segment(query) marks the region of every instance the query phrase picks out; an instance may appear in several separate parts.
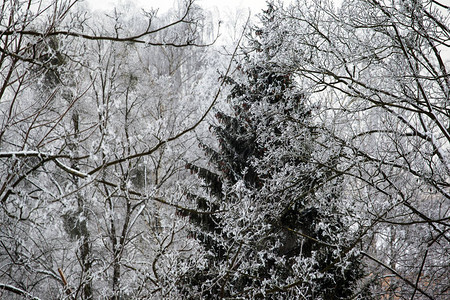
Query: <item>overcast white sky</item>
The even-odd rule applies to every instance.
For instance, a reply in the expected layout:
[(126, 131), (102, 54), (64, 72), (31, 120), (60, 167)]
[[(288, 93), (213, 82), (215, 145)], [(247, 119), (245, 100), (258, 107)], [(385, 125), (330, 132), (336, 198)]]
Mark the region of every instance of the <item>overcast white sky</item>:
[[(219, 11), (229, 9), (243, 8), (245, 9), (250, 8), (253, 13), (259, 13), (261, 9), (266, 8), (266, 0), (198, 0), (195, 2), (205, 8), (213, 9), (217, 8)], [(153, 7), (154, 8), (159, 8), (161, 12), (163, 12), (174, 5), (175, 0), (130, 0), (126, 2), (134, 2), (137, 6), (148, 9)], [(100, 10), (108, 10), (115, 6), (117, 3), (124, 2), (124, 0), (86, 0), (92, 8)]]

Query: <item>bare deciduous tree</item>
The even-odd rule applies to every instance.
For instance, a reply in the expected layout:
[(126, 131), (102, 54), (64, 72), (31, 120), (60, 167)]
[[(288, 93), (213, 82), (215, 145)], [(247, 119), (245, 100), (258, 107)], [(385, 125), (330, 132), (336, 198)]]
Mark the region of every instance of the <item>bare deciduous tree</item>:
[(355, 203), (354, 210), (349, 211), (366, 242), (361, 250), (363, 255), (380, 270), (372, 270), (372, 277), (381, 276), (376, 281), (385, 295), (411, 298), (444, 299), (449, 296), (449, 232), (450, 221), (449, 175), (450, 117), (449, 113), (450, 81), (448, 59), (450, 35), (448, 8), (439, 1), (411, 1), (353, 0), (343, 2), (341, 7), (335, 9), (330, 2), (322, 1), (299, 2), (286, 8), (280, 17), (286, 24), (286, 28), (297, 28), (283, 37), (286, 47), (279, 60), (296, 71), (305, 88), (316, 94), (323, 113), (318, 116), (328, 122), (331, 146), (342, 155), (338, 170), (347, 177), (347, 198)]
[[(173, 217), (174, 208), (187, 209), (177, 203), (178, 189), (173, 180), (180, 177), (185, 161), (192, 158), (188, 150), (195, 141), (192, 134), (212, 107), (199, 111), (193, 98), (186, 91), (200, 89), (202, 77), (199, 72), (205, 65), (206, 45), (213, 42), (201, 40), (201, 10), (191, 1), (183, 2), (179, 10), (161, 19), (153, 12), (144, 12), (145, 22), (115, 12), (109, 18), (97, 15), (99, 27), (91, 23), (86, 12), (78, 8), (75, 1), (31, 1), (25, 2), (3, 1), (0, 23), (1, 48), (0, 135), (0, 241), (0, 290), (8, 295), (82, 299), (134, 297), (148, 298), (161, 289), (161, 278), (170, 272), (170, 263), (160, 263), (171, 248), (189, 247), (173, 240), (183, 227), (183, 222)], [(214, 104), (219, 94), (212, 92), (203, 94)]]

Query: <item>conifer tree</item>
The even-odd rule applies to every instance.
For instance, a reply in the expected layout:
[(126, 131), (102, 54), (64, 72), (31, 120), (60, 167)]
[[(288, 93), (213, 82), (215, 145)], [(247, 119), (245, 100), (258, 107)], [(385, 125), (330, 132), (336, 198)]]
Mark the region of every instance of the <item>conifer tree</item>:
[[(219, 112), (215, 115), (220, 124), (211, 126), (218, 143), (218, 149), (202, 144), (206, 157), (210, 163), (208, 167), (190, 164), (186, 166), (204, 182), (203, 188), (187, 196), (196, 203), (198, 209), (212, 214), (189, 213), (194, 228), (192, 234), (205, 249), (206, 264), (201, 268), (192, 270), (184, 280), (182, 292), (194, 298), (270, 298), (302, 297), (310, 299), (343, 299), (351, 297), (356, 280), (361, 276), (360, 267), (355, 256), (349, 255), (347, 250), (350, 243), (345, 237), (345, 228), (336, 212), (335, 204), (339, 197), (339, 182), (331, 172), (312, 163), (315, 140), (319, 138), (320, 130), (312, 123), (311, 110), (306, 103), (306, 98), (296, 86), (293, 77), (277, 60), (276, 56), (282, 37), (274, 17), (275, 8), (270, 5), (261, 17), (262, 25), (252, 31), (249, 49), (245, 49), (245, 57), (238, 67), (241, 77), (227, 78), (232, 88), (229, 98), (232, 113)], [(322, 187), (327, 187), (327, 191), (318, 192)], [(347, 254), (343, 263), (342, 251)]]

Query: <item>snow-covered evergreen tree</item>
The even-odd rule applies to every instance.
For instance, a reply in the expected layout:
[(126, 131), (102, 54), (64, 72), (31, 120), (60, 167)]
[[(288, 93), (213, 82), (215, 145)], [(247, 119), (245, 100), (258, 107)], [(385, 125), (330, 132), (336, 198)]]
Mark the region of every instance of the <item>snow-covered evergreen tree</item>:
[[(192, 236), (196, 238), (205, 250), (206, 263), (201, 268), (193, 269), (184, 280), (182, 292), (194, 298), (217, 298), (221, 297), (270, 298), (302, 297), (306, 299), (343, 299), (352, 296), (355, 283), (361, 274), (356, 255), (352, 253), (347, 229), (339, 214), (339, 179), (328, 167), (321, 167), (314, 163), (316, 143), (321, 137), (320, 126), (314, 125), (311, 115), (313, 109), (307, 104), (306, 97), (295, 84), (295, 79), (277, 60), (278, 45), (282, 42), (283, 36), (273, 15), (276, 8), (271, 5), (261, 16), (261, 26), (252, 30), (249, 49), (245, 49), (245, 57), (238, 67), (240, 76), (227, 79), (232, 88), (229, 98), (231, 112), (218, 112), (216, 116), (219, 124), (211, 126), (218, 142), (218, 149), (202, 144), (210, 166), (186, 165), (203, 183), (203, 187), (187, 196), (197, 203), (197, 210), (210, 213), (189, 213), (193, 228)], [(329, 159), (329, 164), (333, 164), (332, 154)]]

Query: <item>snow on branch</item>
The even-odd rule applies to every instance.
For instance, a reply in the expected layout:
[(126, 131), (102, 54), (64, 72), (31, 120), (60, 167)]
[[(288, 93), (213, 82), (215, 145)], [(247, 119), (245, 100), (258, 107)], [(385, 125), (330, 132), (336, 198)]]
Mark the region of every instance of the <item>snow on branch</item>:
[(0, 283), (0, 290), (5, 290), (25, 297), (28, 299), (36, 300), (40, 300), (40, 298), (36, 297), (34, 297), (29, 293), (21, 289), (11, 285)]
[(0, 158), (15, 158), (34, 157), (38, 157), (43, 159), (50, 160), (60, 158), (68, 158), (77, 160), (80, 159), (84, 159), (88, 157), (89, 156), (77, 157), (73, 157), (67, 154), (56, 154), (58, 155), (43, 152), (27, 150), (23, 151), (12, 151), (0, 152)]

